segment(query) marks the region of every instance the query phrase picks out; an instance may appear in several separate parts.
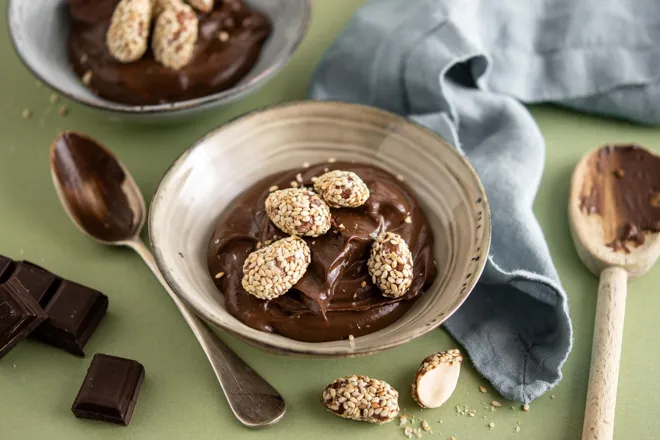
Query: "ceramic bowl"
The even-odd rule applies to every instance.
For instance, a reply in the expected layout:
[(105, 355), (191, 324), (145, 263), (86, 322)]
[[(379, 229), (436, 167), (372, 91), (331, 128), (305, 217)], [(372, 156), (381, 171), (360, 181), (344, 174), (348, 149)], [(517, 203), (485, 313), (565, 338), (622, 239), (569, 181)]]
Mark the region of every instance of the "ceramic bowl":
[[(485, 192), (475, 171), (456, 149), (433, 133), (396, 115), (370, 107), (329, 101), (304, 101), (275, 106), (248, 114), (215, 130), (197, 142), (174, 163), (164, 176), (154, 196), (149, 215), (149, 233), (157, 265), (170, 286), (183, 299), (205, 320), (247, 342), (281, 353), (325, 357), (352, 356), (373, 353), (405, 343), (436, 328), (461, 306), (477, 281), (485, 264), (490, 242), (490, 214)], [(326, 161), (330, 158), (374, 164), (404, 177), (425, 210), (435, 234), (435, 253), (438, 269), (438, 278), (406, 314), (390, 326), (354, 340), (316, 343), (302, 342), (252, 329), (226, 312), (222, 293), (218, 291), (207, 269), (206, 256), (210, 239), (220, 216), (238, 195), (266, 175), (300, 166), (305, 162), (314, 163)]]
[(263, 48), (259, 60), (247, 76), (231, 89), (203, 97), (174, 103), (142, 106), (123, 104), (107, 100), (92, 93), (73, 72), (69, 66), (67, 52), (67, 40), (69, 21), (66, 0), (8, 0), (8, 25), (14, 48), (20, 59), (35, 76), (62, 95), (87, 106), (103, 111), (112, 118), (148, 121), (169, 120), (223, 105), (243, 97), (257, 90), (271, 79), (289, 60), (305, 35), (310, 19), (310, 0), (244, 0), (247, 5), (266, 14), (273, 22), (273, 31)]

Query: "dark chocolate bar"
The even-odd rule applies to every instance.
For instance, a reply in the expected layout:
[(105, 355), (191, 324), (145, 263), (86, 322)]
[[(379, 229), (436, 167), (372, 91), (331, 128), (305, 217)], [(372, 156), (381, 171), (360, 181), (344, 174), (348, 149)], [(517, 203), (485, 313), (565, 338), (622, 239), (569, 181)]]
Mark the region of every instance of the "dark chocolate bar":
[(38, 339), (77, 355), (84, 356), (83, 348), (105, 314), (108, 306), (108, 298), (100, 292), (70, 281), (62, 280), (57, 290), (52, 297), (45, 308), (48, 318), (33, 334)]
[(12, 279), (0, 285), (0, 359), (25, 338), (41, 323), (46, 319), (46, 314), (40, 306), (18, 279)]
[(76, 417), (127, 425), (131, 420), (145, 373), (144, 367), (138, 362), (133, 360), (102, 354), (96, 354), (93, 359), (80, 390), (72, 406), (72, 411)]
[(106, 312), (108, 305), (108, 298), (100, 292), (72, 282), (65, 280), (34, 264), (26, 261), (15, 263), (9, 258), (0, 256), (0, 283), (4, 279), (17, 279), (46, 312), (48, 318), (30, 336), (57, 347), (62, 348), (76, 355), (84, 356), (83, 349)]

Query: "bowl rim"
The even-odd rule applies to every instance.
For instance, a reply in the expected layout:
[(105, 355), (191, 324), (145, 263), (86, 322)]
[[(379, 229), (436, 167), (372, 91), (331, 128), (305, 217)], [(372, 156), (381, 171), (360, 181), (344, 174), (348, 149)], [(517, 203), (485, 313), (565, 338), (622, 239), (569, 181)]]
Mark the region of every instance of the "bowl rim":
[(300, 0), (304, 9), (302, 19), (298, 28), (296, 38), (286, 54), (278, 59), (271, 65), (258, 75), (246, 82), (216, 93), (192, 99), (170, 103), (145, 105), (131, 105), (112, 101), (99, 97), (104, 102), (98, 103), (82, 98), (76, 97), (59, 87), (58, 85), (37, 73), (35, 69), (26, 60), (16, 40), (17, 25), (13, 15), (15, 4), (24, 0), (8, 0), (6, 10), (6, 16), (8, 31), (12, 48), (21, 62), (33, 76), (46, 85), (68, 99), (93, 109), (118, 113), (128, 115), (148, 115), (163, 114), (200, 107), (208, 104), (241, 96), (249, 91), (254, 90), (274, 77), (290, 60), (306, 36), (311, 20), (311, 0)]
[[(337, 357), (354, 357), (372, 354), (396, 347), (426, 334), (439, 327), (463, 305), (478, 282), (485, 268), (490, 249), (492, 237), (492, 222), (490, 206), (485, 189), (476, 171), (462, 153), (446, 140), (433, 131), (417, 123), (391, 112), (371, 106), (334, 100), (297, 100), (263, 106), (234, 117), (197, 139), (190, 147), (183, 151), (165, 171), (153, 194), (148, 211), (148, 234), (157, 268), (173, 292), (193, 310), (195, 314), (207, 322), (241, 340), (270, 352), (306, 357), (324, 358)], [(349, 106), (389, 117), (422, 130), (451, 147), (449, 150), (464, 164), (471, 174), (480, 192), (479, 197), (483, 199), (484, 215), (487, 227), (482, 228), (484, 232), (484, 241), (481, 246), (480, 255), (484, 256), (475, 263), (474, 274), (469, 280), (460, 301), (439, 319), (429, 325), (421, 326), (407, 338), (360, 349), (344, 347), (318, 352), (312, 347), (285, 347), (280, 344), (254, 340), (245, 330), (216, 322), (205, 309), (196, 307), (183, 297), (178, 284), (171, 275), (164, 262), (162, 251), (154, 241), (152, 225), (155, 219), (153, 214), (161, 199), (159, 195), (163, 186), (171, 175), (192, 152), (203, 145), (207, 139), (217, 135), (234, 124), (260, 114), (298, 106), (305, 106), (311, 104), (316, 105)], [(294, 342), (303, 342), (288, 338)]]

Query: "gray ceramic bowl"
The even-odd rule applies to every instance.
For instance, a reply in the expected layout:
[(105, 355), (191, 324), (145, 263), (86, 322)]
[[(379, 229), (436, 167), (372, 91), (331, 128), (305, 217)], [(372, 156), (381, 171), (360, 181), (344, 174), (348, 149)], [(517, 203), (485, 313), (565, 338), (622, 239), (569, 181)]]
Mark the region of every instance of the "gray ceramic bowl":
[(244, 0), (249, 6), (266, 14), (272, 20), (274, 30), (264, 47), (259, 60), (247, 76), (231, 89), (203, 97), (170, 104), (136, 106), (109, 101), (93, 94), (69, 68), (66, 43), (69, 23), (65, 0), (8, 0), (8, 18), (9, 30), (14, 47), (21, 60), (37, 78), (70, 99), (90, 107), (104, 111), (112, 117), (120, 119), (134, 119), (150, 121), (186, 115), (226, 104), (254, 92), (269, 80), (286, 64), (305, 35), (309, 23), (311, 6), (309, 0)]
[[(485, 192), (477, 175), (468, 162), (457, 150), (433, 133), (396, 115), (370, 107), (329, 101), (306, 101), (285, 104), (250, 113), (210, 133), (185, 152), (167, 171), (153, 198), (148, 221), (150, 238), (158, 267), (172, 289), (208, 322), (250, 343), (279, 353), (321, 357), (357, 356), (376, 352), (405, 343), (436, 328), (461, 306), (478, 280), (487, 259), (490, 240), (490, 214)], [(300, 167), (305, 162), (314, 163), (326, 161), (331, 158), (377, 165), (403, 177), (423, 206), (436, 238), (434, 248), (439, 274), (434, 283), (404, 316), (391, 325), (374, 333), (348, 340), (316, 343), (302, 342), (250, 328), (228, 313), (222, 293), (218, 291), (207, 268), (207, 249), (218, 219), (237, 196), (261, 178), (278, 171)]]

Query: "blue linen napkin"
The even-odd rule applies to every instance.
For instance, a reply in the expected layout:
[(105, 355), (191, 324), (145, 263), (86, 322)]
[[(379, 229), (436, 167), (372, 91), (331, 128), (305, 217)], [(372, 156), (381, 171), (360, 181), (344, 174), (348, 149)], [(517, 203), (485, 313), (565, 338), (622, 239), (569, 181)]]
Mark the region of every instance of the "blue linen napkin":
[(465, 154), (478, 173), (486, 189), (493, 215), (493, 236), (491, 252), (481, 281), (461, 308), (444, 326), (464, 346), (477, 369), (504, 397), (525, 403), (537, 398), (561, 380), (561, 369), (572, 346), (572, 330), (566, 295), (561, 286), (541, 230), (531, 209), (544, 165), (544, 139), (526, 108), (519, 102), (555, 102), (572, 108), (650, 123), (660, 123), (660, 45), (660, 7), (655, 0), (374, 0), (362, 8), (325, 56), (312, 81), (311, 96), (317, 99), (333, 99), (372, 105), (403, 115), (437, 132)]

